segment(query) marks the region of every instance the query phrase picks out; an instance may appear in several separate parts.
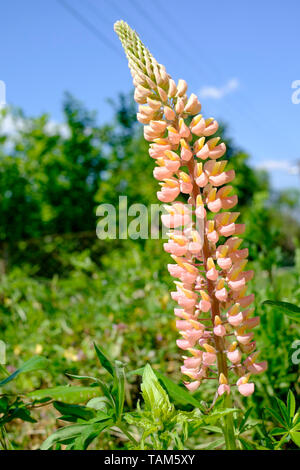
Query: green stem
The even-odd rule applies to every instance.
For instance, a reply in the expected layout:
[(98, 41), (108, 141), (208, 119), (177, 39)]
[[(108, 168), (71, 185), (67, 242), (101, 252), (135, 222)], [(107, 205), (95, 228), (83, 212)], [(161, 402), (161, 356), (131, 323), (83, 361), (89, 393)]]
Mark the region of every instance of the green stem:
[[(237, 450), (235, 435), (234, 429), (233, 414), (231, 413), (226, 415), (225, 415), (223, 419), (223, 431), (225, 440), (226, 450)], [(232, 408), (232, 400), (230, 396), (231, 395), (226, 395), (225, 399), (224, 400), (224, 409)]]
[(128, 438), (134, 445), (138, 445), (138, 443), (134, 437), (127, 431), (126, 427), (119, 423), (119, 424), (116, 425), (119, 427), (119, 428)]

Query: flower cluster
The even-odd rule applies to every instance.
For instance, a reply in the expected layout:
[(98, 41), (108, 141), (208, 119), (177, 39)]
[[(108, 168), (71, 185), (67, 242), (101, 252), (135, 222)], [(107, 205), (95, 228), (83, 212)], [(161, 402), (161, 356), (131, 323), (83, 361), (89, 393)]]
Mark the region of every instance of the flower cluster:
[[(244, 232), (244, 225), (236, 223), (239, 213), (230, 211), (237, 203), (237, 196), (232, 194), (234, 188), (229, 184), (235, 177), (234, 169), (227, 169), (227, 161), (223, 158), (227, 147), (215, 135), (218, 130), (218, 122), (212, 118), (206, 119), (201, 115), (201, 104), (195, 94), (187, 95), (187, 83), (182, 79), (176, 84), (166, 71), (165, 67), (157, 62), (132, 29), (124, 21), (117, 21), (115, 28), (126, 53), (135, 88), (134, 98), (139, 105), (137, 118), (144, 126), (144, 138), (150, 142), (149, 153), (156, 163), (153, 173), (160, 186), (156, 197), (165, 204), (166, 214), (162, 216), (162, 222), (168, 228), (169, 241), (163, 246), (175, 262), (168, 265), (169, 272), (175, 279), (176, 290), (170, 294), (180, 308), (175, 308), (176, 324), (181, 336), (177, 341), (177, 346), (184, 351), (182, 373), (189, 379), (184, 383), (189, 390), (195, 391), (204, 379), (215, 378), (219, 381), (218, 394), (230, 393), (230, 387), (235, 383), (240, 393), (246, 397), (254, 392), (254, 383), (249, 381), (251, 374), (257, 374), (266, 370), (267, 362), (257, 362), (258, 354), (252, 329), (259, 324), (259, 317), (252, 317), (254, 294), (247, 295), (247, 283), (253, 276), (253, 271), (246, 270), (248, 250), (240, 247), (242, 241), (238, 236)], [(176, 200), (181, 195), (185, 195), (188, 204)]]

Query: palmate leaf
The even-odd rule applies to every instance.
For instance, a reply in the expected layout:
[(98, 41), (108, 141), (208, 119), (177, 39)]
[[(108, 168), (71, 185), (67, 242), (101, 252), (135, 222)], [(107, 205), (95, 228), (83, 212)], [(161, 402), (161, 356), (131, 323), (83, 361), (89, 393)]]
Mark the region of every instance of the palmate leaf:
[(267, 305), (275, 307), (279, 310), (283, 312), (287, 317), (295, 321), (300, 322), (300, 307), (297, 306), (291, 303), (280, 301), (267, 300), (262, 303), (262, 305)]
[(48, 359), (45, 358), (41, 356), (34, 356), (23, 364), (22, 366), (10, 375), (0, 382), (0, 387), (3, 386), (12, 380), (16, 378), (19, 374), (27, 372), (29, 372), (37, 370), (42, 370), (47, 368), (49, 363)]

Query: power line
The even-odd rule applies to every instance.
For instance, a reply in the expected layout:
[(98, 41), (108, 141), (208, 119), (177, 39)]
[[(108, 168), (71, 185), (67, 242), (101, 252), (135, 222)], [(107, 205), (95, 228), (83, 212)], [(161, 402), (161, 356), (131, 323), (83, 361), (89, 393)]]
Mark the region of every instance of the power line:
[[(131, 2), (139, 14), (139, 15), (148, 20), (148, 22), (152, 27), (158, 33), (160, 37), (162, 37), (172, 51), (174, 51), (174, 44), (177, 51), (181, 52), (181, 58), (185, 60), (189, 67), (195, 63), (195, 59), (190, 53), (189, 48), (183, 48), (179, 43), (175, 44), (175, 40), (172, 37), (164, 35), (159, 25), (153, 21), (153, 19), (145, 9), (135, 0), (131, 0)], [(113, 6), (114, 10), (119, 14), (119, 11), (123, 17), (125, 11), (122, 11), (120, 7), (115, 5), (114, 1), (110, 0), (109, 3), (110, 6)], [(169, 14), (164, 9), (165, 16), (169, 23), (172, 30), (173, 26), (169, 19)], [(223, 107), (228, 110), (232, 109), (231, 107), (223, 103)], [(200, 68), (202, 75), (205, 74), (205, 68)], [(206, 73), (207, 79), (209, 75)], [(197, 70), (196, 73), (200, 73)]]
[[(160, 26), (155, 22), (153, 20), (150, 16), (148, 12), (141, 6), (139, 2), (135, 0), (131, 0), (131, 2), (135, 7), (135, 8), (142, 17), (146, 20), (146, 19), (150, 19), (150, 22), (152, 26), (156, 31), (164, 40), (171, 49), (173, 50), (172, 45), (174, 42), (174, 40), (166, 35), (162, 33)], [(178, 51), (184, 54), (186, 52), (182, 50), (181, 45), (177, 45), (179, 46), (176, 46)]]
[[(175, 45), (177, 51), (181, 54), (181, 58), (185, 58), (185, 60), (189, 65), (189, 67), (195, 63), (195, 58), (190, 53), (189, 47), (183, 48), (179, 42), (171, 37), (164, 34), (158, 24), (154, 23), (153, 19), (147, 11), (141, 6), (139, 2), (135, 0), (131, 0), (131, 2), (139, 13), (143, 18), (147, 18), (149, 22), (156, 31), (168, 44), (174, 52), (174, 47), (171, 45)], [(172, 30), (177, 21), (175, 19), (172, 25), (173, 18), (171, 22), (169, 13), (162, 7), (162, 3), (160, 3), (160, 9), (162, 12), (164, 17), (168, 22)], [(206, 61), (206, 66), (211, 69), (212, 73), (214, 74), (220, 75), (220, 73), (216, 67), (212, 64)], [(250, 119), (254, 125), (258, 128), (260, 127), (256, 120), (251, 117), (253, 116), (248, 116), (248, 120)], [(233, 109), (233, 106), (223, 103), (223, 107), (229, 111)], [(201, 67), (200, 70), (203, 77), (204, 73), (208, 79), (208, 73), (204, 71), (206, 67)], [(246, 113), (241, 111), (238, 108), (238, 113), (242, 116), (247, 118)], [(203, 56), (201, 56), (201, 62), (204, 63)], [(178, 24), (177, 29), (179, 30), (182, 28)], [(197, 70), (196, 73), (200, 73)]]
[[(168, 45), (173, 50), (175, 49), (171, 46), (176, 43), (176, 47), (177, 51), (181, 52), (181, 57), (185, 58), (186, 62), (189, 61), (189, 67), (195, 63), (195, 57), (192, 56), (188, 47), (184, 48), (176, 41), (171, 37), (164, 34), (163, 33), (160, 27), (153, 19), (146, 10), (142, 7), (140, 3), (135, 0), (131, 0), (131, 2), (134, 6), (137, 12), (145, 19), (147, 19), (151, 26)], [(68, 5), (67, 6), (63, 0), (58, 0), (61, 4), (92, 32), (103, 42), (121, 57), (120, 51), (92, 25), (89, 21), (85, 19), (74, 9)], [(223, 103), (223, 107), (228, 110), (235, 110), (243, 117), (249, 120), (261, 131), (263, 130), (261, 125), (252, 114), (228, 104)], [(177, 22), (177, 29), (180, 26), (174, 17), (170, 21), (170, 15), (160, 3), (160, 8), (163, 13), (165, 18), (171, 26), (171, 30)], [(222, 74), (216, 65), (206, 60), (206, 64), (215, 75), (222, 76)], [(113, 7), (116, 12), (121, 14), (127, 16), (118, 3), (117, 7), (113, 0), (109, 0), (108, 5)], [(100, 13), (96, 6), (89, 4), (89, 8), (104, 22), (108, 22)], [(201, 73), (203, 73), (208, 77), (207, 72), (205, 74), (205, 68), (201, 67)], [(247, 103), (245, 96), (243, 100)], [(201, 62), (204, 62), (202, 55)], [(248, 111), (250, 106), (248, 104)]]
[[(252, 104), (245, 93), (241, 93), (241, 96), (244, 102), (247, 107), (242, 110), (240, 108), (233, 105), (229, 105), (229, 106), (225, 104), (225, 108), (237, 111), (240, 115), (244, 117), (250, 121), (254, 124), (256, 128), (262, 131), (264, 130), (261, 124), (257, 119), (255, 113), (253, 112), (253, 108)], [(163, 2), (158, 0), (160, 10), (165, 16), (166, 21), (167, 21), (172, 29), (175, 27), (178, 31), (181, 29), (181, 25), (178, 22), (176, 17), (170, 12), (166, 10)], [(205, 62), (212, 72), (216, 74), (223, 79), (225, 79), (223, 74), (221, 70), (217, 67), (215, 63), (211, 62), (207, 57), (204, 59), (202, 55), (201, 59), (202, 63), (205, 59)], [(275, 128), (277, 126), (277, 133), (284, 138), (281, 130), (278, 126), (278, 122), (277, 124), (271, 115)]]
[[(178, 22), (176, 18), (171, 13), (166, 11), (165, 7), (162, 2), (159, 2), (159, 7), (162, 13), (164, 14), (167, 21), (171, 27), (180, 30), (182, 26)], [(243, 112), (239, 109), (231, 105), (224, 104), (224, 107), (230, 110), (237, 110), (239, 114), (247, 118), (258, 128), (261, 129), (260, 125), (255, 118), (251, 114)], [(204, 59), (202, 54), (201, 58), (201, 62), (205, 64), (211, 71), (215, 75), (219, 76), (219, 77), (223, 75), (224, 80), (224, 75), (220, 69), (212, 62), (206, 58)], [(189, 54), (193, 64), (196, 59)], [(186, 53), (189, 53), (189, 49), (187, 49)], [(244, 101), (246, 101), (245, 98), (244, 96)], [(248, 107), (249, 109), (249, 104)]]
[(122, 55), (115, 45), (108, 39), (87, 19), (77, 10), (73, 7), (68, 4), (63, 0), (58, 0), (58, 1), (63, 8), (83, 25), (93, 34), (95, 35), (100, 42), (120, 56), (124, 57)]

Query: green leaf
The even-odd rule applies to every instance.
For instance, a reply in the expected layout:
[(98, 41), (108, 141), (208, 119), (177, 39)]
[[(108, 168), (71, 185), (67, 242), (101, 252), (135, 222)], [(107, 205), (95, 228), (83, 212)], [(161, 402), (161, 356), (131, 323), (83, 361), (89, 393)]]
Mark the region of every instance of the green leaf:
[(45, 369), (48, 367), (49, 361), (45, 358), (41, 356), (34, 356), (23, 364), (21, 367), (11, 374), (11, 375), (0, 382), (0, 386), (2, 386), (6, 384), (17, 377), (19, 374), (32, 371)]
[(243, 433), (244, 430), (248, 419), (253, 409), (253, 407), (250, 407), (245, 413), (245, 414), (242, 419), (239, 426), (239, 433)]
[(157, 419), (161, 419), (163, 421), (167, 420), (169, 416), (173, 413), (174, 409), (170, 402), (167, 394), (159, 382), (158, 379), (149, 364), (147, 364), (144, 369), (142, 382), (141, 387), (142, 393), (145, 403), (146, 410), (150, 411), (153, 417)]
[[(69, 426), (64, 427), (59, 429), (46, 439), (42, 445), (41, 444), (40, 450), (46, 450), (50, 449), (53, 445), (57, 443), (66, 444), (70, 443), (70, 441), (74, 441), (77, 437), (83, 436), (85, 438), (96, 431), (99, 433), (108, 426), (112, 424), (112, 420), (108, 420), (102, 423), (96, 424), (77, 424)], [(81, 443), (84, 445), (84, 442)]]
[(4, 396), (0, 398), (0, 413), (5, 413), (5, 412), (9, 406), (9, 401), (8, 397)]
[(269, 412), (275, 420), (279, 422), (284, 428), (286, 427), (286, 423), (285, 422), (278, 412), (271, 408), (266, 407), (264, 410)]
[(100, 381), (96, 378), (91, 376), (87, 376), (77, 375), (66, 372), (65, 375), (70, 378), (80, 380), (92, 380), (94, 382), (98, 382)]
[(116, 411), (117, 417), (121, 417), (123, 410), (125, 395), (125, 375), (124, 368), (122, 363), (118, 361), (115, 362), (114, 375), (115, 375), (114, 379), (114, 383), (112, 391), (112, 394), (114, 398), (116, 409)]
[(96, 397), (94, 398), (93, 398), (86, 403), (86, 407), (91, 408), (95, 410), (107, 411), (110, 407), (111, 405), (111, 401), (106, 397)]
[(18, 408), (17, 406), (14, 410), (7, 415), (6, 419), (4, 419), (4, 421), (9, 422), (17, 418), (21, 419), (21, 420), (33, 423), (34, 423), (38, 422), (32, 417), (31, 418), (30, 412), (29, 410), (23, 407)]
[[(68, 417), (72, 417), (78, 419), (78, 418), (87, 421), (91, 419), (95, 416), (95, 414), (92, 409), (90, 409), (84, 406), (77, 405), (58, 402), (54, 402), (53, 405), (61, 414), (66, 416)], [(60, 419), (64, 419), (61, 416)]]
[(190, 405), (194, 408), (198, 408), (204, 411), (204, 407), (200, 404), (201, 403), (197, 400), (188, 392), (182, 387), (176, 384), (170, 379), (159, 372), (155, 370), (155, 374), (162, 383), (166, 389), (171, 399), (175, 405), (184, 405), (182, 406)]
[(114, 369), (113, 365), (110, 361), (104, 354), (97, 346), (94, 342), (94, 347), (99, 360), (101, 364), (110, 374), (110, 375), (114, 377), (115, 373), (114, 374)]
[[(173, 381), (161, 373), (155, 370), (154, 372), (160, 382), (164, 387), (166, 389), (171, 400), (177, 407), (190, 405), (194, 408), (198, 408), (205, 412), (204, 408), (200, 402), (193, 397), (189, 392), (179, 385), (174, 383)], [(127, 374), (127, 376), (133, 375), (135, 374), (139, 375), (143, 375), (144, 368), (140, 368)]]
[(290, 419), (290, 421), (293, 417), (295, 413), (296, 405), (295, 397), (291, 390), (289, 390), (287, 400), (287, 406), (288, 412)]
[(75, 374), (66, 373), (67, 376), (74, 379), (81, 380), (90, 380), (95, 383), (98, 383), (104, 395), (105, 395), (112, 405), (114, 404), (114, 401), (109, 387), (100, 379), (90, 376), (75, 375)]
[(298, 417), (297, 416), (297, 413), (293, 419), (293, 428), (291, 428), (295, 431), (298, 430), (296, 431), (300, 430), (300, 423), (298, 418), (298, 420), (294, 418)]
[(237, 413), (242, 411), (240, 409), (232, 408), (228, 408), (224, 410), (219, 410), (211, 413), (208, 415), (203, 415), (201, 416), (201, 420), (204, 425), (209, 424), (215, 424), (218, 420), (227, 415), (230, 414), (237, 412)]
[(285, 315), (291, 319), (300, 322), (300, 308), (297, 306), (291, 303), (280, 301), (267, 300), (262, 303), (262, 305), (268, 305), (276, 307), (278, 307), (278, 309), (282, 310)]
[(33, 399), (40, 400), (45, 398), (54, 399), (54, 400), (71, 404), (76, 404), (85, 402), (99, 395), (99, 391), (98, 387), (68, 386), (60, 386), (52, 388), (34, 391), (27, 394), (28, 397)]
[(286, 426), (289, 427), (290, 421), (289, 417), (288, 410), (284, 402), (278, 398), (276, 397), (275, 397), (277, 404), (278, 407), (280, 411), (282, 416), (284, 419)]
[(218, 433), (223, 433), (223, 431), (221, 427), (211, 425), (207, 425), (205, 426), (201, 426), (201, 429), (211, 432)]
[(87, 427), (77, 439), (76, 437), (74, 444), (72, 448), (74, 450), (86, 450), (93, 440), (105, 429), (110, 425), (113, 423), (109, 421), (106, 421), (106, 422), (94, 424)]
[(282, 428), (277, 427), (273, 428), (270, 432), (270, 435), (281, 435), (286, 434), (286, 430), (285, 430)]
[(290, 431), (290, 435), (294, 443), (299, 447), (300, 447), (300, 432), (292, 431)]
[(212, 450), (217, 448), (223, 446), (225, 442), (223, 437), (212, 442), (208, 443), (201, 444), (200, 446), (197, 446), (197, 450)]
[(244, 450), (254, 450), (255, 448), (249, 441), (241, 437), (239, 437), (239, 441), (240, 441), (242, 445)]

